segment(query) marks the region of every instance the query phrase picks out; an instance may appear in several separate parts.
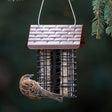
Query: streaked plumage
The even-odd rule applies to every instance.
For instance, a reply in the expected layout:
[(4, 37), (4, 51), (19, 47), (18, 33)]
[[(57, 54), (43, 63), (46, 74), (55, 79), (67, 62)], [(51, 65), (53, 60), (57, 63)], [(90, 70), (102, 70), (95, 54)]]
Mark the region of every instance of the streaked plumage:
[(23, 76), (22, 76), (19, 83), (19, 87), (22, 94), (30, 98), (30, 99), (34, 99), (47, 98), (45, 97), (50, 98), (51, 98), (56, 100), (60, 102), (64, 101), (63, 100), (63, 97), (61, 95), (50, 92), (42, 88), (39, 84), (39, 83), (34, 80), (30, 79), (30, 78), (35, 75), (31, 74), (27, 74)]

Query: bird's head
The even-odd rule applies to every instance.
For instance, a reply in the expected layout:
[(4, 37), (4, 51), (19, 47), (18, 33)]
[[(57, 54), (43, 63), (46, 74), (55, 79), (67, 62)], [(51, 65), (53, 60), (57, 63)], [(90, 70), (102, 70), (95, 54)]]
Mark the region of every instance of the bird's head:
[(23, 95), (28, 96), (29, 95), (29, 91), (32, 85), (32, 80), (30, 78), (34, 76), (33, 74), (26, 74), (22, 76), (20, 80), (19, 85), (20, 91), (21, 91)]
[(33, 74), (26, 74), (22, 77), (24, 77), (24, 79), (29, 79), (33, 77), (35, 75)]

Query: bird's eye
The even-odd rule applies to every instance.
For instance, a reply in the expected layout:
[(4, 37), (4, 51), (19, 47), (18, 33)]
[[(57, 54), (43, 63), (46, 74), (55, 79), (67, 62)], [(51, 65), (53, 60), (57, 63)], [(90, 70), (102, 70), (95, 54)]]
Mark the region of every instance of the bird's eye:
[(30, 87), (34, 86), (32, 85), (34, 84), (30, 84)]

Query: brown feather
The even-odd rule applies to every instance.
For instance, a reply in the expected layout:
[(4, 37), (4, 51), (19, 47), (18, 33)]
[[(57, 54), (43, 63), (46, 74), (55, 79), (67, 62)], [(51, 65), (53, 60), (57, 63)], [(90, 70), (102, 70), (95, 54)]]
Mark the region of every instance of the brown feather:
[(63, 101), (63, 97), (61, 95), (53, 93), (42, 88), (39, 84), (39, 83), (34, 80), (30, 79), (30, 74), (29, 77), (27, 76), (29, 78), (25, 78), (25, 76), (26, 75), (22, 76), (19, 83), (19, 87), (21, 92), (24, 96), (26, 96), (31, 99), (39, 99), (43, 97), (44, 99), (44, 97), (48, 97), (56, 100), (62, 102)]

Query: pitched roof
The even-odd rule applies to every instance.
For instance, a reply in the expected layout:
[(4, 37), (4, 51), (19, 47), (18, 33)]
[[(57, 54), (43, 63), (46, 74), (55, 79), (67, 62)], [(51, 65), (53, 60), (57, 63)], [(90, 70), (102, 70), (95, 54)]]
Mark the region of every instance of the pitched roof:
[(29, 35), (28, 44), (28, 48), (31, 49), (77, 49), (82, 46), (83, 43), (84, 45), (84, 40), (82, 30), (83, 30), (83, 26), (81, 25), (31, 25)]

